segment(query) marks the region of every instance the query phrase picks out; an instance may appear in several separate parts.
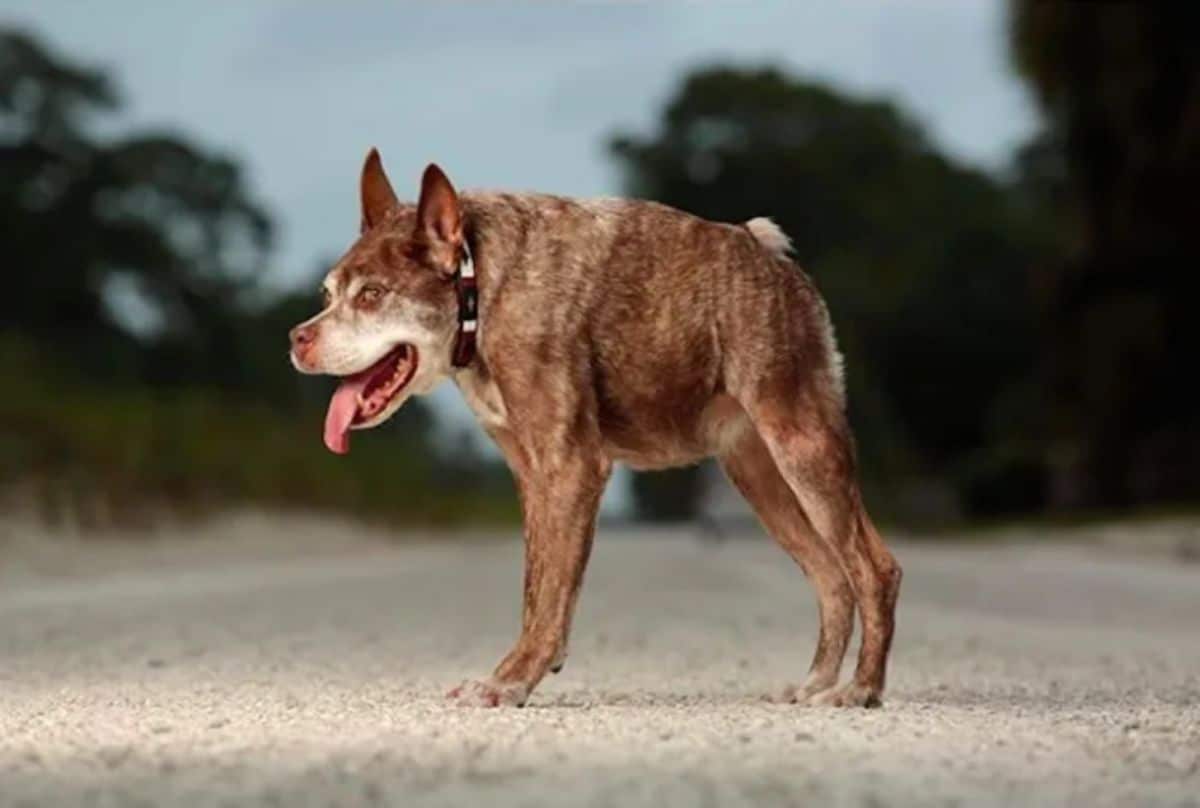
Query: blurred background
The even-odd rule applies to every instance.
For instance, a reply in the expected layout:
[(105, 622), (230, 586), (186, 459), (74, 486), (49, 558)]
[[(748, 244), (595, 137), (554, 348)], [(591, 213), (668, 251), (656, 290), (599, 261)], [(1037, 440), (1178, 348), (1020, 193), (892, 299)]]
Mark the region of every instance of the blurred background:
[[(625, 194), (654, 199), (718, 220), (770, 215), (794, 238), (798, 260), (826, 294), (847, 362), (851, 413), (872, 508), (891, 523), (924, 526), (1002, 519), (1190, 509), (1200, 502), (1200, 402), (1194, 381), (1200, 236), (1200, 54), (1196, 5), (1074, 3), (1054, 0), (809, 3), (401, 4), (60, 2), (0, 0), (0, 226), (4, 280), (0, 314), (0, 508), (86, 528), (245, 507), (335, 512), (398, 524), (444, 525), (516, 521), (517, 507), (508, 473), (449, 383), (337, 458), (323, 449), (319, 433), (329, 382), (298, 377), (286, 361), (286, 330), (318, 309), (318, 280), (357, 233), (357, 172), (368, 147), (379, 146), (397, 189), (411, 199), (421, 167), (436, 159), (460, 187), (502, 187), (580, 195)], [(604, 508), (610, 518), (717, 521), (745, 514), (711, 467), (615, 478)]]

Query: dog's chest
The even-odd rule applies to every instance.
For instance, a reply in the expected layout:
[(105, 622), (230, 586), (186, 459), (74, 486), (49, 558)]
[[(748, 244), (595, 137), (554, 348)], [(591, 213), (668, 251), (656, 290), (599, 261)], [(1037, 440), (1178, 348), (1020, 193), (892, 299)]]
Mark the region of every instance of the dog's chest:
[(508, 415), (504, 401), (496, 384), (489, 378), (483, 377), (474, 370), (468, 370), (459, 374), (455, 379), (468, 405), (485, 429), (505, 428), (508, 424)]

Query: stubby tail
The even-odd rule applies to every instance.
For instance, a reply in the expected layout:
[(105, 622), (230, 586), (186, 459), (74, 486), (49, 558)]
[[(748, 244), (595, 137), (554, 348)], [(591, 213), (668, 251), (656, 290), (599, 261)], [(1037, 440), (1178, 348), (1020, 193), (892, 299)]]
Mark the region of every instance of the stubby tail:
[(768, 217), (758, 217), (747, 221), (744, 225), (757, 240), (766, 248), (781, 258), (785, 258), (793, 250), (791, 239)]

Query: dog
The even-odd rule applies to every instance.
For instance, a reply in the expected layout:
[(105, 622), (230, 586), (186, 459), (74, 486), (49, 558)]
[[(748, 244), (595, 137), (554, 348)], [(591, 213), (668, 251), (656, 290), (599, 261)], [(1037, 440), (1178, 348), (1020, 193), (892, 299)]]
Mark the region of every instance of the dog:
[[(400, 203), (374, 148), (361, 170), (361, 235), (323, 280), (324, 309), (290, 331), (292, 364), (302, 373), (341, 377), (325, 417), (324, 442), (335, 453), (349, 451), (351, 431), (373, 428), (388, 419), (411, 395), (429, 392), (441, 379), (452, 378), (512, 469), (523, 513), (525, 548), (523, 619), (519, 639), (489, 677), (461, 684), (447, 695), (463, 704), (522, 706), (539, 681), (565, 663), (572, 619), (591, 548), (601, 495), (616, 461), (637, 469), (659, 469), (695, 463), (713, 455), (768, 531), (799, 565), (816, 589), (821, 629), (808, 677), (775, 696), (790, 703), (877, 707), (883, 692), (902, 571), (866, 512), (856, 477), (854, 442), (846, 417), (842, 363), (826, 306), (810, 278), (789, 259), (791, 241), (767, 218), (717, 224), (653, 202), (616, 199), (577, 200), (544, 194), (459, 193), (436, 164), (424, 170), (417, 204)], [(861, 617), (861, 648), (852, 680), (837, 684), (857, 609)]]

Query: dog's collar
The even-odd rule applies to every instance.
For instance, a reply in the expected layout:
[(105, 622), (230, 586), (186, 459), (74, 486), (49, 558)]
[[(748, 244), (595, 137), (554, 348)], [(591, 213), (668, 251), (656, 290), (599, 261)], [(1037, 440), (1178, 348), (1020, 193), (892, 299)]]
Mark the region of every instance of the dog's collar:
[(464, 238), (463, 245), (463, 255), (454, 275), (454, 279), (458, 302), (458, 318), (459, 324), (452, 357), (453, 366), (459, 368), (469, 365), (475, 354), (478, 329), (478, 292), (474, 262), (470, 248)]

